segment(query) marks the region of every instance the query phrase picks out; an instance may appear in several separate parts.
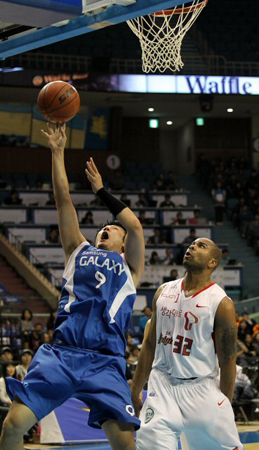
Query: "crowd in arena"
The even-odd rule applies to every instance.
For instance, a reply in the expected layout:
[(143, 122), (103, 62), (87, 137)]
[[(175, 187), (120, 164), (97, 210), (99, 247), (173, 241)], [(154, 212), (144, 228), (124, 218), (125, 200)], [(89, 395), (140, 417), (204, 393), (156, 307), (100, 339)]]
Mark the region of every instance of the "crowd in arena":
[(257, 256), (259, 253), (259, 200), (258, 196), (259, 184), (259, 175), (255, 169), (251, 169), (249, 164), (244, 157), (232, 157), (227, 163), (220, 158), (208, 161), (202, 153), (196, 166), (200, 182), (204, 185), (214, 200), (215, 214), (215, 223), (222, 224), (225, 213), (231, 219), (234, 228), (238, 229), (243, 239), (246, 240), (248, 245), (252, 246), (255, 250)]

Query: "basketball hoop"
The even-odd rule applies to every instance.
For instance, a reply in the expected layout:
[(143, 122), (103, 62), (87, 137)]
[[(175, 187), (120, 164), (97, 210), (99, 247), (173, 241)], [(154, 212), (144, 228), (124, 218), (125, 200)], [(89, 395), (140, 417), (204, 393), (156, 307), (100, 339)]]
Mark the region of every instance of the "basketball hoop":
[(181, 58), (181, 50), (182, 42), (184, 37), (208, 2), (208, 0), (192, 0), (192, 4), (188, 6), (183, 5), (175, 7), (169, 10), (160, 11), (146, 16), (133, 19), (127, 21), (130, 28), (139, 39), (142, 51), (142, 65), (143, 71), (147, 73), (159, 71), (163, 73), (168, 69), (174, 72), (180, 71), (184, 64)]

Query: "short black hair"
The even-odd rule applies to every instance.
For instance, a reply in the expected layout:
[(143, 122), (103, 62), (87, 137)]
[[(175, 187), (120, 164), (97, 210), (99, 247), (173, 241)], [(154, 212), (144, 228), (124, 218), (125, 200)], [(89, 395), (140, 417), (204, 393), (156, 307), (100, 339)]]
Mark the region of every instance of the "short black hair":
[(108, 221), (104, 223), (98, 228), (95, 236), (94, 241), (96, 241), (96, 238), (98, 234), (101, 230), (107, 226), (114, 225), (122, 228), (125, 232), (125, 237), (127, 233), (127, 231), (123, 225), (117, 220), (110, 220), (112, 221)]

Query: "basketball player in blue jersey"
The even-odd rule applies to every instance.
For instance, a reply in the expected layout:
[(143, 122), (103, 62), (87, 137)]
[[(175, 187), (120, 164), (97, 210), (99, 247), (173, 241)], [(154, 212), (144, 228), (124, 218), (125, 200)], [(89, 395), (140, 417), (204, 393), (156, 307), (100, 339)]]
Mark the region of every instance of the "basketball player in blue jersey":
[(4, 422), (0, 443), (0, 450), (23, 450), (23, 435), (37, 422), (71, 397), (76, 397), (90, 407), (89, 425), (104, 429), (113, 450), (135, 450), (134, 434), (140, 423), (135, 414), (128, 385), (125, 377), (126, 363), (124, 359), (125, 347), (124, 334), (128, 327), (136, 295), (136, 287), (144, 268), (144, 240), (142, 227), (138, 219), (128, 207), (109, 193), (103, 186), (102, 179), (92, 158), (87, 162), (86, 175), (91, 184), (93, 192), (104, 202), (109, 210), (119, 221), (106, 225), (97, 233), (95, 246), (91, 245), (80, 232), (77, 216), (69, 194), (69, 187), (64, 162), (64, 150), (66, 142), (65, 125), (59, 126), (54, 131), (48, 124), (48, 132), (42, 131), (47, 140), (52, 152), (52, 176), (62, 245), (66, 256), (66, 265), (63, 278), (61, 296), (54, 331), (54, 345), (45, 344), (40, 347), (22, 383), (12, 378), (7, 379), (8, 394), (13, 400), (10, 410)]

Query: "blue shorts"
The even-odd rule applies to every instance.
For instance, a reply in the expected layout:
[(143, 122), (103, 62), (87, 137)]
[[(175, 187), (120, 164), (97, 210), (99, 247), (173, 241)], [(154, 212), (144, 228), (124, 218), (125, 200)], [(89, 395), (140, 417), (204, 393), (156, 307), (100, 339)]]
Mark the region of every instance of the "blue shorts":
[(126, 362), (124, 358), (99, 353), (66, 346), (44, 344), (38, 350), (32, 361), (28, 373), (22, 382), (10, 377), (6, 379), (7, 392), (12, 401), (16, 396), (33, 411), (39, 421), (71, 397), (77, 398), (83, 402), (90, 408), (88, 425), (100, 429), (100, 422), (110, 419), (134, 424), (136, 430), (140, 427), (140, 422), (136, 416), (132, 404), (131, 393), (125, 375)]

